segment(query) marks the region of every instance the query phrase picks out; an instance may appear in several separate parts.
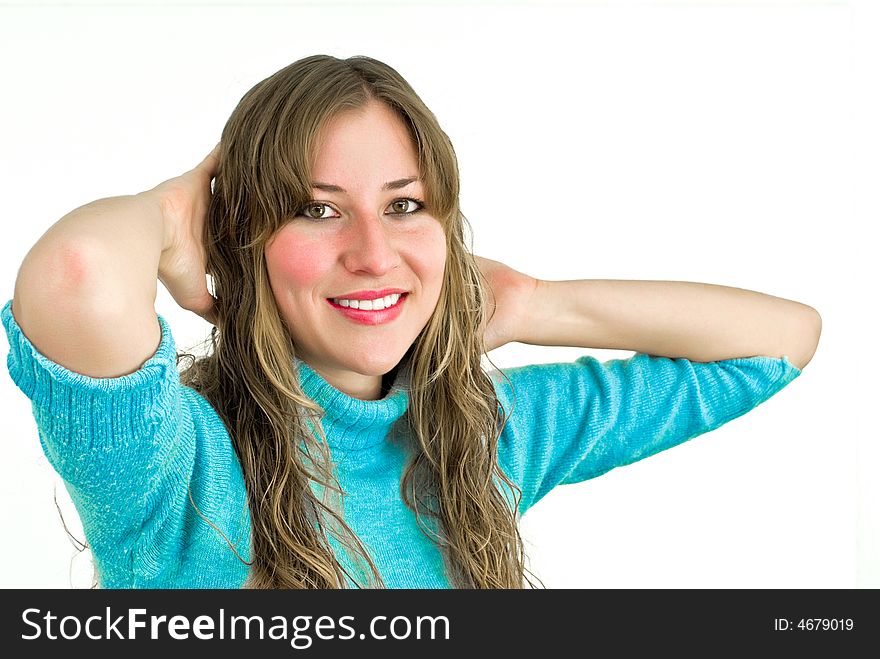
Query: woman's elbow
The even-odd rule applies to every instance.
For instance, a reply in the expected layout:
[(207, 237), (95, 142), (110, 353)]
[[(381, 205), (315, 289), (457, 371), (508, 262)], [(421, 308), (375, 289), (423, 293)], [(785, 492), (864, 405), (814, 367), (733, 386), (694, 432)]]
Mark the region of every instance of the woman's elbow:
[(791, 348), (785, 353), (793, 365), (802, 370), (812, 359), (816, 351), (822, 331), (822, 319), (817, 310), (804, 304), (804, 312), (802, 318), (798, 320), (795, 332), (796, 336), (792, 338)]

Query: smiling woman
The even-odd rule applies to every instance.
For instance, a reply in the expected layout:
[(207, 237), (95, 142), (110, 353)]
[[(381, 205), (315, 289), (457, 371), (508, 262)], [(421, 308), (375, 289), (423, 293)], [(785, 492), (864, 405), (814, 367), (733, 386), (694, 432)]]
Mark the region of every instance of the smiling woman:
[[(529, 584), (519, 518), (556, 486), (584, 481), (707, 433), (758, 406), (799, 376), (817, 347), (822, 320), (804, 304), (749, 291), (684, 282), (541, 281), (471, 252), (466, 246), (456, 154), (434, 115), (393, 67), (371, 58), (316, 55), (295, 62), (253, 86), (234, 109), (214, 150), (196, 168), (137, 195), (98, 200), (64, 216), (27, 254), (2, 318), (10, 343), (9, 374), (31, 401), (46, 455), (69, 487), (104, 587), (311, 588), (521, 588)], [(511, 342), (630, 349), (639, 352), (630, 359), (531, 365), (486, 372), (482, 361), (489, 350)], [(154, 311), (157, 278), (180, 305), (214, 324), (207, 356), (178, 354), (168, 322)], [(213, 297), (205, 284), (206, 272), (214, 281)]]
[[(329, 192), (327, 201), (312, 200), (271, 238), (266, 248), (266, 265), (273, 294), (301, 358), (338, 390), (365, 401), (381, 398), (381, 377), (393, 370), (424, 328), (438, 303), (446, 260), (446, 240), (442, 224), (420, 200), (398, 197), (403, 192), (424, 197), (424, 185), (416, 175), (385, 183), (387, 172), (419, 172), (419, 158), (405, 124), (388, 105), (374, 100), (361, 108), (338, 115), (326, 126), (312, 174), (316, 179), (335, 183), (313, 183), (315, 192)], [(323, 209), (335, 212), (328, 217), (326, 210), (313, 217), (309, 211)]]

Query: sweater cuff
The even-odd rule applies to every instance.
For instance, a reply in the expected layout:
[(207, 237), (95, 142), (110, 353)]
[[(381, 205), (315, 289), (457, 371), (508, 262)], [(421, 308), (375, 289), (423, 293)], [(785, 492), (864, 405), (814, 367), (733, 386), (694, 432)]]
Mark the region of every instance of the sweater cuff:
[(170, 328), (164, 318), (157, 314), (161, 330), (161, 341), (155, 354), (133, 373), (113, 378), (95, 378), (72, 371), (42, 355), (21, 330), (12, 313), (12, 300), (8, 300), (0, 314), (10, 344), (6, 367), (18, 388), (33, 402), (33, 409), (41, 434), (58, 441), (85, 439), (94, 444), (110, 446), (126, 437), (136, 437), (161, 423), (163, 402), (167, 405), (175, 387), (180, 384), (176, 364), (176, 349)]
[(746, 371), (753, 370), (754, 377), (766, 381), (766, 389), (763, 393), (769, 397), (779, 391), (801, 375), (802, 371), (790, 361), (786, 354), (779, 358), (766, 356), (760, 356), (736, 358), (721, 361), (720, 363), (735, 365)]

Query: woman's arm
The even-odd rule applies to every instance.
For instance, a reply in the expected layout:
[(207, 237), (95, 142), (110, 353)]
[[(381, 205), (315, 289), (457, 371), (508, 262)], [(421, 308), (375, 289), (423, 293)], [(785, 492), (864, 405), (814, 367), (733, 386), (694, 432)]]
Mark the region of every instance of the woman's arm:
[(15, 285), (12, 312), (21, 331), (44, 356), (70, 370), (96, 378), (117, 377), (135, 372), (156, 350), (162, 336), (154, 307), (159, 279), (178, 303), (210, 320), (212, 316), (212, 299), (206, 286), (201, 227), (210, 197), (210, 181), (217, 169), (217, 147), (198, 167), (140, 194), (101, 199), (75, 209), (56, 222), (29, 251), (20, 267)]
[(821, 316), (812, 307), (793, 301), (748, 290), (711, 284), (687, 282), (589, 279), (565, 281), (549, 281), (532, 278), (495, 261), (476, 257), (491, 292), (489, 306), (496, 309), (487, 331), (487, 351), (511, 341), (537, 345), (629, 350), (650, 355), (704, 362), (751, 356), (787, 357), (800, 370), (810, 361), (816, 349), (821, 332)]
[(12, 312), (23, 333), (44, 356), (72, 371), (92, 377), (115, 377), (134, 372), (155, 352), (160, 341), (160, 330), (153, 307), (156, 295), (158, 265), (163, 244), (163, 227), (160, 202), (145, 193), (97, 200), (74, 210), (55, 223), (31, 249), (20, 267), (15, 285)]

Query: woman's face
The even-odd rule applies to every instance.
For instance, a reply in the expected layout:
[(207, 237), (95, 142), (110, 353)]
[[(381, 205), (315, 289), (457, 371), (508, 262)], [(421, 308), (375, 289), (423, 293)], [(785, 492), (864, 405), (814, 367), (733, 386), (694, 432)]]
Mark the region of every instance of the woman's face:
[[(366, 400), (379, 398), (382, 376), (397, 365), (426, 324), (436, 306), (441, 288), (446, 258), (446, 242), (442, 226), (418, 200), (425, 200), (425, 188), (419, 177), (418, 157), (405, 125), (384, 103), (372, 102), (365, 107), (336, 116), (322, 134), (313, 171), (313, 200), (273, 236), (264, 249), (272, 293), (295, 342), (298, 355), (332, 385), (349, 395)], [(388, 308), (377, 310), (370, 307), (391, 304)]]

